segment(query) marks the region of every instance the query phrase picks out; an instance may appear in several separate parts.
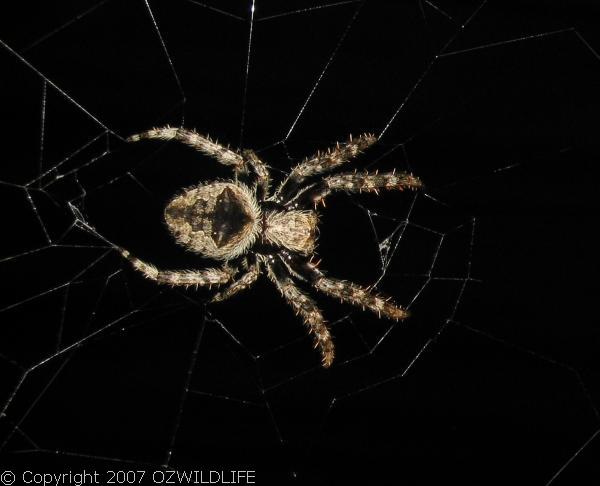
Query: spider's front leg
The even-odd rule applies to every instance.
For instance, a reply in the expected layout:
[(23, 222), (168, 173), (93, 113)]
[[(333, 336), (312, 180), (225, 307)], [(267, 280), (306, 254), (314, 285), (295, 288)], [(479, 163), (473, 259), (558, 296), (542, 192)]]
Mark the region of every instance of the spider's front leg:
[(153, 265), (145, 262), (131, 255), (129, 251), (120, 248), (121, 255), (125, 258), (132, 264), (133, 268), (140, 272), (147, 278), (162, 284), (168, 284), (174, 286), (182, 286), (186, 287), (193, 286), (204, 286), (221, 285), (228, 282), (233, 278), (235, 271), (227, 266), (219, 268), (209, 268), (202, 270), (190, 270), (168, 271), (159, 270)]
[(335, 349), (331, 335), (322, 314), (316, 304), (314, 300), (309, 297), (296, 286), (288, 274), (286, 269), (280, 262), (271, 258), (266, 261), (268, 277), (275, 285), (287, 302), (294, 310), (298, 314), (302, 317), (303, 321), (313, 335), (316, 347), (320, 349), (323, 367), (328, 368), (333, 362), (335, 354)]
[(357, 156), (378, 140), (373, 134), (364, 134), (353, 138), (351, 135), (348, 142), (342, 144), (338, 143), (335, 147), (331, 148), (325, 152), (320, 152), (306, 159), (296, 166), (282, 183), (274, 195), (274, 199), (285, 204), (293, 197), (298, 189), (307, 178), (328, 172), (330, 172), (343, 164), (348, 162)]
[(314, 204), (315, 206), (333, 192), (338, 191), (343, 191), (347, 193), (370, 192), (374, 192), (378, 193), (379, 190), (414, 190), (422, 188), (423, 184), (419, 178), (409, 173), (403, 172), (394, 172), (381, 173), (357, 172), (336, 174), (336, 175), (325, 177), (322, 181), (310, 186), (298, 194), (296, 198), (291, 200), (290, 204), (294, 203), (303, 206)]

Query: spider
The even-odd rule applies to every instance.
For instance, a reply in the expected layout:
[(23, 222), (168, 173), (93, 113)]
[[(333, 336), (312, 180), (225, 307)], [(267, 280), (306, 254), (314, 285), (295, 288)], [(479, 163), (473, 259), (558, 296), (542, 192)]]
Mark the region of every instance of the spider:
[(398, 321), (407, 318), (409, 313), (386, 296), (351, 282), (326, 276), (313, 262), (318, 222), (317, 205), (333, 192), (342, 191), (349, 193), (364, 191), (417, 189), (422, 186), (421, 180), (409, 173), (391, 172), (382, 173), (352, 172), (321, 176), (345, 164), (376, 142), (376, 136), (365, 134), (348, 140), (324, 152), (319, 152), (296, 165), (272, 194), (270, 188), (270, 174), (264, 162), (251, 150), (235, 151), (191, 130), (166, 126), (130, 136), (128, 142), (153, 139), (178, 141), (233, 169), (235, 176), (232, 180), (210, 182), (185, 189), (170, 200), (164, 211), (166, 225), (178, 244), (195, 253), (222, 262), (221, 266), (196, 270), (162, 270), (133, 256), (128, 250), (118, 248), (122, 255), (144, 276), (158, 283), (176, 286), (228, 286), (212, 297), (211, 302), (223, 301), (252, 285), (263, 271), (313, 335), (315, 348), (319, 348), (324, 368), (332, 365), (335, 351), (329, 328), (314, 300), (297, 286), (295, 279), (341, 301), (368, 309), (379, 316)]

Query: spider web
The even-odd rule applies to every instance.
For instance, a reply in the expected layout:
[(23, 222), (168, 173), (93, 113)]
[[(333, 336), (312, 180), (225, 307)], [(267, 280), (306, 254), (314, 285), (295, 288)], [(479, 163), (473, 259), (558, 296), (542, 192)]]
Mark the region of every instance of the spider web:
[[(595, 125), (600, 61), (591, 25), (600, 12), (584, 2), (551, 6), (493, 0), (290, 2), (106, 1), (36, 6), (24, 1), (22, 11), (3, 18), (0, 37), (4, 110), (4, 158), (0, 180), (4, 220), (0, 314), (0, 463), (19, 471), (171, 469), (256, 470), (257, 483), (371, 484), (505, 483), (516, 476), (524, 483), (554, 484), (599, 476), (593, 457), (599, 446), (597, 327), (592, 325), (594, 287), (585, 276), (593, 271), (597, 253), (593, 238)], [(332, 370), (323, 370), (302, 325), (264, 277), (252, 289), (221, 305), (206, 306), (207, 291), (167, 289), (142, 280), (111, 248), (114, 242), (162, 268), (196, 268), (211, 264), (176, 247), (160, 222), (163, 205), (178, 188), (229, 174), (215, 163), (175, 143), (127, 145), (127, 135), (166, 123), (194, 128), (235, 146), (255, 148), (279, 178), (300, 158), (359, 132), (376, 132), (381, 141), (353, 166), (363, 170), (409, 170), (424, 179), (427, 190), (415, 194), (335, 195), (321, 211), (320, 258), (328, 274), (379, 288), (412, 310), (410, 320), (394, 324), (316, 295), (334, 334), (338, 356)]]

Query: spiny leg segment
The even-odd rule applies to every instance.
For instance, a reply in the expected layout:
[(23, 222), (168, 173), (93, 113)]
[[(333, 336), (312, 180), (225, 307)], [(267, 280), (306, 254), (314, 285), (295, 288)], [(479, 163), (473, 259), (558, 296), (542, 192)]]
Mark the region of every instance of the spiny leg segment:
[(147, 131), (132, 135), (126, 139), (129, 142), (136, 142), (142, 140), (175, 140), (191, 147), (197, 151), (215, 159), (220, 163), (224, 165), (233, 167), (236, 173), (248, 173), (251, 168), (257, 179), (258, 185), (262, 192), (262, 197), (265, 198), (269, 195), (270, 177), (269, 172), (265, 163), (251, 150), (246, 150), (241, 154), (222, 145), (206, 136), (202, 136), (195, 131), (176, 127), (164, 126), (166, 127), (154, 128)]
[(346, 163), (357, 156), (378, 140), (373, 134), (364, 134), (357, 137), (350, 137), (349, 141), (329, 149), (325, 152), (318, 152), (314, 155), (304, 160), (294, 168), (285, 180), (281, 184), (274, 197), (285, 203), (294, 193), (306, 178), (329, 172)]
[(211, 300), (213, 302), (220, 302), (228, 299), (239, 292), (247, 289), (255, 283), (261, 273), (259, 263), (257, 262), (247, 268), (249, 269), (222, 291), (217, 293)]
[(322, 276), (315, 280), (312, 284), (316, 289), (330, 296), (339, 298), (343, 302), (349, 303), (353, 305), (368, 309), (376, 314), (380, 317), (383, 316), (397, 321), (409, 317), (409, 312), (392, 302), (391, 298), (371, 291), (352, 282), (328, 277)]
[(174, 286), (182, 286), (186, 287), (191, 286), (204, 286), (221, 285), (230, 281), (233, 277), (235, 273), (231, 268), (224, 266), (221, 268), (209, 268), (202, 270), (165, 271), (157, 269), (154, 265), (145, 262), (133, 256), (126, 250), (120, 249), (121, 255), (125, 258), (132, 264), (133, 268), (140, 272), (147, 278), (162, 284), (168, 284)]
[(326, 368), (330, 367), (333, 362), (335, 354), (335, 349), (331, 335), (324, 319), (314, 300), (309, 297), (297, 287), (281, 265), (277, 262), (267, 260), (267, 274), (269, 278), (275, 285), (289, 305), (293, 308), (295, 312), (301, 316), (305, 324), (314, 337), (315, 347), (319, 348), (322, 358), (322, 365)]
[(230, 166), (237, 170), (244, 170), (245, 164), (243, 157), (238, 153), (227, 147), (225, 147), (207, 137), (200, 135), (196, 131), (175, 127), (166, 126), (164, 127), (154, 128), (147, 131), (132, 135), (126, 139), (129, 142), (134, 142), (151, 139), (158, 140), (175, 140), (187, 145), (200, 152), (215, 159), (223, 165)]
[(337, 279), (325, 276), (313, 263), (304, 261), (300, 270), (303, 274), (307, 275), (309, 281), (313, 287), (327, 295), (337, 298), (344, 302), (360, 307), (368, 309), (381, 317), (381, 316), (398, 321), (409, 317), (409, 312), (396, 304), (392, 301), (391, 297), (380, 294), (349, 281)]
[(259, 196), (263, 199), (267, 198), (269, 194), (271, 180), (269, 171), (265, 163), (258, 157), (254, 151), (250, 150), (244, 150), (243, 153), (244, 159), (254, 172), (256, 176), (258, 187), (260, 190)]
[(415, 190), (423, 187), (421, 180), (409, 173), (392, 171), (394, 172), (380, 173), (358, 172), (337, 174), (323, 178), (323, 180), (309, 187), (305, 190), (298, 194), (296, 198), (291, 200), (289, 204), (296, 203), (300, 205), (309, 205), (314, 204), (315, 206), (333, 192), (338, 191), (343, 191), (348, 193), (367, 192), (374, 192), (378, 193), (379, 190)]

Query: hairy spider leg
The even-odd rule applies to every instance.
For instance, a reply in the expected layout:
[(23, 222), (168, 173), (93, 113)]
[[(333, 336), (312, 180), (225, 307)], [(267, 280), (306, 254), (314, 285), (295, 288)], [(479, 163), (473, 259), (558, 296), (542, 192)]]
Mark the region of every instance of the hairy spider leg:
[(271, 259), (266, 260), (267, 272), (268, 277), (274, 284), (286, 301), (302, 319), (308, 329), (313, 335), (315, 347), (319, 348), (322, 358), (322, 366), (326, 368), (330, 367), (333, 362), (335, 354), (335, 350), (332, 337), (322, 314), (314, 301), (297, 287), (286, 271), (279, 261)]
[(165, 271), (157, 269), (154, 265), (145, 262), (131, 255), (129, 251), (120, 248), (120, 254), (131, 263), (134, 269), (142, 273), (145, 277), (158, 283), (167, 284), (174, 286), (182, 286), (186, 287), (193, 286), (204, 286), (221, 285), (230, 281), (235, 274), (234, 270), (226, 266), (219, 268), (209, 268), (201, 270), (191, 270)]
[(261, 273), (259, 262), (256, 262), (247, 269), (240, 277), (234, 280), (230, 285), (220, 292), (217, 293), (211, 300), (211, 302), (220, 302), (228, 299), (238, 293), (251, 287), (257, 280)]
[(227, 166), (231, 166), (237, 171), (245, 169), (245, 162), (243, 158), (239, 153), (219, 144), (218, 142), (199, 134), (195, 131), (176, 127), (165, 126), (151, 129), (147, 131), (132, 135), (126, 139), (129, 142), (136, 142), (142, 140), (174, 140), (182, 143), (216, 160), (220, 163)]
[(243, 151), (243, 156), (245, 161), (252, 169), (257, 179), (257, 184), (260, 191), (258, 195), (260, 199), (265, 200), (269, 195), (271, 181), (270, 174), (266, 165), (257, 155), (253, 150), (248, 149)]
[(296, 192), (307, 178), (332, 171), (338, 167), (350, 161), (376, 142), (377, 138), (371, 134), (364, 134), (357, 137), (350, 136), (349, 141), (345, 143), (338, 144), (324, 152), (318, 152), (312, 156), (307, 158), (293, 168), (289, 175), (281, 184), (273, 197), (275, 201), (285, 204)]
[(323, 178), (323, 180), (314, 184), (299, 192), (297, 196), (288, 203), (288, 205), (293, 205), (305, 206), (316, 205), (322, 201), (324, 205), (324, 199), (333, 192), (338, 191), (343, 191), (347, 193), (370, 192), (374, 192), (378, 193), (379, 190), (416, 190), (423, 187), (421, 180), (409, 173), (392, 171), (393, 172), (381, 173), (357, 172), (337, 174)]
[(409, 317), (409, 312), (405, 309), (395, 304), (390, 297), (373, 291), (349, 281), (328, 277), (316, 267), (317, 266), (299, 256), (295, 256), (288, 258), (300, 274), (304, 276), (313, 287), (325, 294), (339, 299), (343, 302), (367, 309), (381, 316), (398, 321)]

